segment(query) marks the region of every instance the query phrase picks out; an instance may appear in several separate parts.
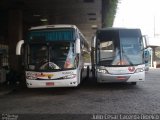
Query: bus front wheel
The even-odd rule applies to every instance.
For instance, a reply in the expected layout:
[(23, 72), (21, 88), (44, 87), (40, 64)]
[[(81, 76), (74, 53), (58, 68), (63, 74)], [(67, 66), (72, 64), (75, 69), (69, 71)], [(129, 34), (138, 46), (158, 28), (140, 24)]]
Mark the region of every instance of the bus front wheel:
[(89, 66), (87, 66), (86, 73), (86, 79), (89, 79), (89, 74), (90, 70)]
[(81, 70), (79, 74), (79, 86), (82, 82), (83, 80), (83, 71)]

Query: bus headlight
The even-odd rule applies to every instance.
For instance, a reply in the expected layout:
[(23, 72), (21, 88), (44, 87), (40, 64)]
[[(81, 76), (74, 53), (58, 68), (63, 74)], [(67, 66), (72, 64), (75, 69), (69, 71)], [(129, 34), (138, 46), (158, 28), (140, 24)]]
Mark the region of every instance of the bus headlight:
[(108, 71), (104, 69), (97, 69), (97, 72), (106, 74), (107, 72), (108, 74)]
[(144, 68), (140, 68), (136, 69), (135, 73), (142, 72), (144, 71)]
[(33, 80), (34, 80), (38, 77), (36, 77), (36, 73), (32, 72), (26, 72), (26, 79)]
[(76, 77), (76, 74), (71, 74), (73, 75), (69, 75), (62, 77), (65, 79), (72, 79)]

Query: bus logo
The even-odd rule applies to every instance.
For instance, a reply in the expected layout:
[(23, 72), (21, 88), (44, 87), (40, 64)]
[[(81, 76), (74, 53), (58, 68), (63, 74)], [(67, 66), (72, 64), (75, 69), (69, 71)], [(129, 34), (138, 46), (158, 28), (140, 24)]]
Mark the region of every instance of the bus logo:
[(54, 74), (50, 74), (46, 73), (48, 74), (44, 73), (41, 73), (36, 75), (37, 78), (42, 77), (46, 77), (50, 79), (54, 76)]
[(135, 71), (135, 67), (128, 67), (128, 70), (131, 72)]

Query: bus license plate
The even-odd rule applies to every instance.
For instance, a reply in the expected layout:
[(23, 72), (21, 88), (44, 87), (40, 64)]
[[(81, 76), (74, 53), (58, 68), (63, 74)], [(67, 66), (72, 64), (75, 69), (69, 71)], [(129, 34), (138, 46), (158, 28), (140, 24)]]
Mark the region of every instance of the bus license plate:
[(46, 82), (46, 86), (54, 86), (54, 82)]

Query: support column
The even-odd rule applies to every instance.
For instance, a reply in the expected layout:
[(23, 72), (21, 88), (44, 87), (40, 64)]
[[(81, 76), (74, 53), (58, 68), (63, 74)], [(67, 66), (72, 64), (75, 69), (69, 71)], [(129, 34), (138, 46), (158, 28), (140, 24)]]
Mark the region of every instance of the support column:
[(10, 10), (9, 13), (8, 29), (9, 43), (9, 62), (10, 68), (15, 69), (13, 70), (18, 70), (19, 68), (20, 63), (17, 62), (19, 62), (18, 57), (17, 55), (16, 57), (16, 45), (18, 41), (22, 39), (22, 27), (23, 29), (22, 23), (23, 19), (22, 18), (22, 11), (20, 10), (16, 9), (14, 10)]

